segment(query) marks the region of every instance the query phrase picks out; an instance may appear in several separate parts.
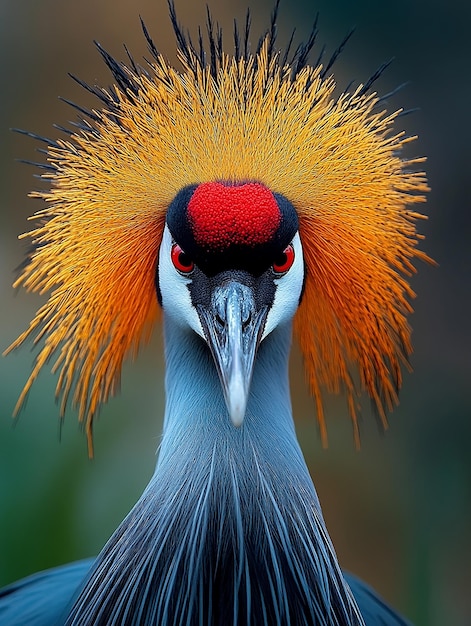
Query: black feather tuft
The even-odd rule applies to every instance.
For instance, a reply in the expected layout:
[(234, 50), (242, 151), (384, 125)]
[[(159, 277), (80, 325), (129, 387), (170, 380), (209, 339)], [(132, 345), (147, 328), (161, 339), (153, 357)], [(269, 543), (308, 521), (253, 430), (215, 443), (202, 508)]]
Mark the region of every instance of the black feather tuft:
[(37, 162), (25, 159), (17, 159), (18, 162), (24, 164), (33, 166), (47, 171), (54, 172), (56, 171), (56, 167), (53, 165), (49, 163), (41, 162)]
[(245, 24), (244, 33), (244, 59), (248, 61), (250, 50), (250, 41), (251, 19), (251, 15), (250, 10), (251, 9), (247, 8)]
[[(317, 22), (318, 24), (319, 15), (317, 12), (311, 31), (310, 35), (306, 43), (301, 43), (297, 48), (290, 63), (292, 66), (292, 78), (294, 79), (297, 75), (308, 63), (310, 54), (315, 44), (318, 33)], [(321, 51), (320, 58), (324, 52)]]
[(68, 99), (61, 97), (59, 97), (59, 99), (70, 106), (75, 109), (80, 113), (84, 115), (89, 118), (95, 122), (99, 122), (99, 117), (92, 111), (86, 108), (79, 105)]
[(187, 39), (182, 29), (179, 24), (174, 3), (173, 0), (168, 0), (168, 4), (171, 23), (174, 31), (177, 42), (178, 48), (183, 55), (187, 63), (191, 68), (191, 51), (188, 44)]
[(218, 25), (216, 27), (216, 34), (214, 31), (214, 26), (211, 15), (208, 5), (207, 7), (207, 31), (209, 44), (210, 54), (210, 59), (211, 73), (214, 78), (217, 74), (218, 62), (221, 59), (218, 55), (219, 50), (218, 48), (219, 36), (220, 32), (222, 38), (222, 33)]
[(358, 95), (363, 95), (367, 93), (371, 88), (375, 82), (376, 82), (386, 69), (387, 69), (394, 59), (394, 56), (392, 58), (380, 65), (378, 68), (366, 82), (360, 91)]
[(96, 41), (94, 43), (102, 56), (106, 64), (111, 71), (119, 87), (123, 94), (127, 95), (130, 100), (133, 101), (132, 93), (135, 97), (138, 94), (139, 88), (132, 76), (132, 74), (124, 63), (118, 62)]
[(290, 38), (287, 45), (285, 46), (285, 50), (283, 56), (280, 61), (280, 65), (283, 69), (288, 63), (289, 54), (290, 54), (296, 31), (296, 28), (293, 28)]
[(32, 132), (17, 128), (12, 128), (11, 131), (20, 134), (24, 135), (53, 147), (59, 147), (56, 141), (46, 137), (37, 134)]
[(77, 77), (71, 73), (67, 74), (78, 84), (83, 88), (102, 101), (102, 102), (107, 103), (108, 99), (103, 93), (101, 89), (90, 85), (81, 79)]
[(420, 107), (415, 107), (407, 109), (401, 111), (397, 116), (399, 119), (399, 117), (403, 117), (412, 113), (414, 113), (418, 111), (420, 111)]
[(233, 37), (234, 41), (234, 55), (236, 62), (239, 62), (240, 58), (240, 42), (240, 36), (238, 27), (238, 23), (236, 19), (234, 19)]
[(378, 103), (387, 101), (387, 100), (395, 95), (409, 84), (409, 81), (406, 81), (395, 88), (389, 92), (383, 95), (378, 98)]
[(141, 72), (140, 67), (136, 64), (132, 55), (126, 45), (127, 44), (123, 44), (125, 51), (129, 61), (130, 65), (131, 68), (136, 75), (139, 76)]
[(147, 42), (148, 48), (154, 60), (158, 60), (159, 56), (159, 52), (150, 36), (142, 17), (140, 17), (141, 27), (145, 38)]
[(279, 10), (280, 0), (276, 0), (271, 16), (270, 25), (266, 32), (260, 37), (257, 48), (256, 52), (257, 54), (260, 52), (263, 42), (268, 41), (267, 54), (269, 64), (273, 56), (274, 52), (274, 48), (277, 35), (277, 19)]
[(353, 27), (343, 39), (340, 44), (335, 50), (332, 55), (325, 67), (320, 74), (321, 78), (324, 78), (331, 69), (337, 59), (343, 50), (345, 46), (353, 34), (355, 29)]
[(74, 134), (74, 131), (71, 129), (58, 124), (53, 124), (53, 128), (54, 128), (60, 132), (70, 136)]

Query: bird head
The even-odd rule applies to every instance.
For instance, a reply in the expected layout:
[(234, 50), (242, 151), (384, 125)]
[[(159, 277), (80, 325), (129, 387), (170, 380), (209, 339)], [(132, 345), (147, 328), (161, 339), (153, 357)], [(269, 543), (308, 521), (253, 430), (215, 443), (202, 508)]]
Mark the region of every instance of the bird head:
[(48, 142), (48, 161), (44, 167), (49, 189), (32, 194), (45, 201), (32, 230), (24, 235), (32, 240), (33, 251), (15, 285), (50, 295), (27, 329), (10, 347), (20, 346), (29, 336), (42, 343), (33, 371), (19, 399), (18, 410), (42, 367), (53, 358), (53, 370), (59, 372), (57, 390), (63, 415), (71, 393), (91, 444), (93, 419), (102, 403), (117, 390), (123, 361), (129, 353), (135, 354), (161, 315), (160, 308), (203, 338), (212, 352), (233, 423), (242, 423), (257, 346), (275, 327), (294, 316), (294, 331), (303, 353), (307, 380), (315, 400), (322, 439), (326, 439), (322, 392), (345, 392), (357, 439), (358, 398), (363, 389), (373, 398), (383, 422), (397, 399), (402, 369), (412, 349), (408, 321), (413, 293), (408, 281), (415, 259), (426, 259), (418, 244), (416, 203), (423, 202), (427, 186), (420, 159), (405, 158), (402, 150), (413, 139), (397, 129), (401, 110), (387, 113), (382, 99), (371, 90), (372, 80), (336, 97), (330, 62), (309, 66), (308, 59), (317, 29), (307, 43), (284, 55), (275, 50), (276, 16), (253, 54), (249, 50), (249, 19), (242, 36), (236, 27), (233, 54), (224, 53), (221, 32), (208, 17), (209, 54), (192, 42), (179, 25), (171, 2), (171, 18), (177, 38), (181, 68), (173, 69), (161, 55), (144, 27), (152, 60), (144, 70), (131, 59), (121, 64), (99, 47), (116, 83), (109, 90), (83, 84), (100, 99), (101, 109), (87, 111), (78, 106), (81, 118), (66, 138)]
[(288, 200), (259, 183), (224, 184), (218, 181), (185, 187), (179, 192), (169, 206), (160, 250), (156, 284), (159, 300), (166, 314), (202, 337), (209, 346), (220, 378), (229, 414), (235, 426), (242, 424), (248, 399), (253, 367), (259, 343), (278, 325), (292, 318), (299, 303), (304, 277), (302, 252), (296, 211)]

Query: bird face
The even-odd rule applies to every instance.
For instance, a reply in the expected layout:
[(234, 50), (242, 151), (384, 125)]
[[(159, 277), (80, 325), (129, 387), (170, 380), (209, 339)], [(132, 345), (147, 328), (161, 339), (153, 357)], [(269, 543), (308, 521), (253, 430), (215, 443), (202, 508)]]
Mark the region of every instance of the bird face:
[(241, 426), (245, 414), (256, 355), (260, 342), (277, 327), (291, 320), (300, 301), (304, 279), (304, 263), (296, 213), (289, 201), (258, 183), (231, 184), (217, 183), (204, 183), (183, 189), (170, 205), (160, 249), (157, 276), (157, 293), (165, 314), (181, 328), (197, 334), (206, 342), (212, 355), (221, 383), (229, 415), (235, 426)]

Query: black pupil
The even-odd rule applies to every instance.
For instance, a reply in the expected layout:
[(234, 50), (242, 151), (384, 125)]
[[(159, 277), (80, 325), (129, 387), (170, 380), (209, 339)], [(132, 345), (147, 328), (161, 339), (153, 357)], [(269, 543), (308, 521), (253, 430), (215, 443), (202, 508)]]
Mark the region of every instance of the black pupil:
[(283, 266), (286, 264), (287, 260), (287, 254), (284, 252), (280, 254), (275, 261), (274, 265), (277, 266)]
[(179, 259), (179, 263), (184, 267), (190, 267), (192, 264), (191, 260), (187, 254), (185, 252), (181, 251), (178, 258)]

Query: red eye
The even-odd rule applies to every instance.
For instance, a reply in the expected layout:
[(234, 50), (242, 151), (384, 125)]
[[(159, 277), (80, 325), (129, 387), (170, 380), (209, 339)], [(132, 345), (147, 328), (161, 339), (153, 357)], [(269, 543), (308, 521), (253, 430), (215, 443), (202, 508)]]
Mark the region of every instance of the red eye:
[(275, 261), (272, 266), (273, 271), (277, 274), (281, 274), (285, 273), (290, 269), (294, 262), (295, 254), (293, 246), (290, 243), (285, 249), (279, 256)]
[(175, 243), (172, 247), (171, 252), (171, 259), (174, 266), (178, 271), (184, 274), (188, 274), (192, 272), (194, 268), (194, 263), (191, 259), (182, 249), (179, 245)]

